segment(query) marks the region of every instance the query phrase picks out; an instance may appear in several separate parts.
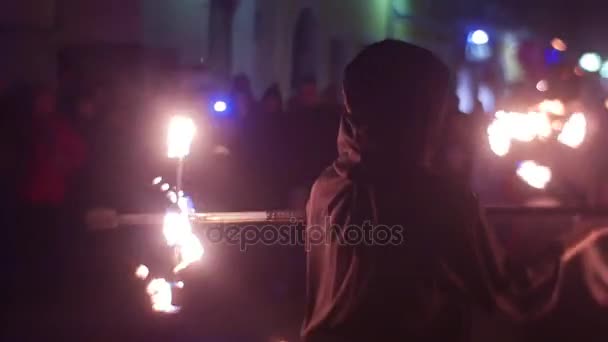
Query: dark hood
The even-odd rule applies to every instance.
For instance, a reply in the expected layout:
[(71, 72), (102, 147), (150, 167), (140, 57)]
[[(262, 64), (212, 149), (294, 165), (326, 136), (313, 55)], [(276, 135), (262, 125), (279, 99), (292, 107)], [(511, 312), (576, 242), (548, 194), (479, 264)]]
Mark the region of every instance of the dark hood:
[(344, 76), (343, 89), (349, 112), (342, 117), (338, 138), (339, 157), (334, 165), (338, 173), (351, 177), (356, 174), (379, 177), (390, 177), (424, 164), (428, 157), (430, 148), (436, 136), (441, 119), (449, 81), (449, 70), (437, 57), (427, 50), (401, 41), (387, 40), (368, 46), (347, 66)]

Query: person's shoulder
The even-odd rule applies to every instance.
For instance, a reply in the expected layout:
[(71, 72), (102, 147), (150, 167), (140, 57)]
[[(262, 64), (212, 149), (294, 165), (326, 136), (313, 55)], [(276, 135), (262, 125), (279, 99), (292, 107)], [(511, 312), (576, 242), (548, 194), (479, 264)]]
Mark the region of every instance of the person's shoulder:
[(339, 195), (351, 188), (352, 182), (350, 179), (338, 173), (334, 165), (333, 164), (323, 170), (312, 185), (311, 190), (310, 198), (318, 201), (321, 200), (329, 201)]
[(339, 185), (343, 186), (351, 182), (347, 178), (343, 177), (338, 173), (332, 164), (324, 169), (316, 179), (311, 188), (311, 192), (315, 192), (331, 190), (335, 189)]

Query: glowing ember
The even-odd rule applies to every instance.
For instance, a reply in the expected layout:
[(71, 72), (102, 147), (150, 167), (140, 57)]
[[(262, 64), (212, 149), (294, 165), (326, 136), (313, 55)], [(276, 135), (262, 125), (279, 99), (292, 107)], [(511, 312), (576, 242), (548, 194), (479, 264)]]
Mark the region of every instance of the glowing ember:
[(529, 118), (530, 124), (533, 128), (537, 136), (541, 138), (547, 138), (551, 136), (552, 131), (552, 127), (550, 119), (546, 113), (531, 113)]
[(563, 123), (560, 121), (553, 121), (551, 125), (553, 129), (557, 131), (561, 131), (563, 127)]
[(175, 248), (179, 255), (179, 264), (174, 268), (174, 272), (176, 273), (186, 268), (191, 264), (200, 260), (204, 253), (204, 249), (197, 236), (193, 234), (189, 218), (186, 213), (168, 212), (165, 216), (163, 228), (163, 232), (168, 245)]
[(498, 156), (504, 156), (509, 152), (511, 144), (511, 138), (508, 133), (504, 129), (499, 121), (493, 121), (488, 128), (487, 133), (488, 131), (489, 142), (491, 150)]
[(217, 145), (213, 150), (213, 154), (221, 155), (226, 156), (230, 155), (230, 150), (226, 147), (222, 145)]
[(517, 170), (517, 175), (523, 180), (530, 186), (537, 189), (544, 189), (551, 179), (552, 175), (551, 169), (545, 166), (540, 165), (533, 161), (525, 161), (520, 164)]
[(178, 248), (180, 259), (180, 263), (173, 269), (174, 273), (177, 273), (185, 269), (193, 263), (199, 261), (202, 257), (204, 253), (204, 249), (199, 240), (194, 234), (191, 234), (185, 238)]
[(152, 182), (153, 185), (157, 185), (160, 184), (161, 180), (162, 182), (162, 177), (158, 176), (159, 177), (154, 178)]
[(537, 83), (536, 88), (538, 91), (543, 92), (547, 91), (549, 89), (548, 82), (546, 80), (542, 80)]
[(538, 110), (545, 113), (549, 113), (557, 115), (565, 115), (565, 107), (563, 103), (559, 100), (545, 100), (538, 105)]
[(586, 127), (587, 125), (585, 117), (583, 113), (574, 113), (568, 120), (564, 125), (561, 132), (558, 137), (558, 141), (572, 148), (577, 148), (584, 141), (586, 133)]
[(512, 139), (524, 142), (531, 142), (537, 135), (537, 126), (531, 114), (511, 112), (498, 112), (496, 115), (496, 120), (500, 134), (508, 136)]
[(148, 267), (142, 264), (138, 266), (135, 272), (135, 276), (138, 278), (142, 279), (146, 279), (147, 278), (149, 274), (149, 270)]
[(195, 212), (193, 203), (190, 197), (185, 196), (181, 195), (182, 196), (179, 196), (177, 200), (177, 204), (181, 211), (187, 213), (191, 213)]
[(551, 41), (551, 45), (554, 49), (559, 51), (562, 52), (567, 50), (567, 46), (565, 42), (561, 39), (559, 38), (555, 38)]
[(499, 156), (505, 156), (509, 151), (513, 140), (524, 142), (530, 142), (536, 139), (545, 139), (550, 137), (553, 132), (553, 125), (547, 113), (543, 112), (534, 112), (524, 113), (500, 111), (495, 114), (495, 120), (489, 125), (487, 130), (490, 147), (495, 154)]
[(168, 246), (176, 246), (181, 242), (185, 240), (188, 235), (191, 234), (191, 228), (190, 221), (187, 215), (181, 213), (173, 212), (168, 212), (164, 218), (163, 229), (163, 233), (167, 242)]
[(175, 203), (174, 204), (178, 202), (178, 198), (177, 194), (173, 191), (170, 191), (166, 194), (168, 199), (171, 203)]
[(195, 124), (191, 118), (180, 116), (175, 116), (170, 121), (168, 137), (168, 158), (185, 158), (190, 152), (190, 146), (196, 130)]
[(150, 297), (152, 304), (153, 311), (168, 313), (175, 313), (180, 309), (172, 304), (172, 293), (171, 284), (162, 278), (156, 278), (151, 281), (147, 287), (147, 292)]

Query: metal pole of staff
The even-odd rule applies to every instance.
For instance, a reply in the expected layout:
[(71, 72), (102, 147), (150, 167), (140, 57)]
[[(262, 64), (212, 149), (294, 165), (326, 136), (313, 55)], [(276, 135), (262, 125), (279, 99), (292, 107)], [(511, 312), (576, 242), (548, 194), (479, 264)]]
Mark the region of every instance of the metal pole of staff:
[[(262, 224), (269, 223), (282, 224), (301, 222), (305, 220), (304, 212), (289, 210), (280, 210), (278, 211), (219, 212), (195, 213), (190, 215), (191, 221), (196, 225), (213, 224)], [(564, 207), (532, 207), (510, 206), (491, 206), (485, 208), (486, 215), (490, 217), (510, 216), (519, 217), (540, 217), (545, 216), (595, 219), (608, 218), (608, 208)], [(89, 230), (94, 231), (114, 229), (126, 226), (139, 226), (162, 225), (164, 214), (160, 213), (140, 213), (120, 214), (111, 209), (94, 209), (87, 214), (86, 221)]]
[[(269, 223), (282, 224), (301, 222), (305, 219), (303, 212), (284, 210), (282, 211), (262, 211), (240, 212), (218, 212), (194, 213), (189, 215), (192, 223), (196, 225), (213, 224), (267, 224)], [(88, 231), (99, 231), (117, 229), (124, 227), (162, 225), (165, 214), (159, 213), (140, 213), (120, 214), (111, 209), (97, 209), (87, 212), (86, 221)]]

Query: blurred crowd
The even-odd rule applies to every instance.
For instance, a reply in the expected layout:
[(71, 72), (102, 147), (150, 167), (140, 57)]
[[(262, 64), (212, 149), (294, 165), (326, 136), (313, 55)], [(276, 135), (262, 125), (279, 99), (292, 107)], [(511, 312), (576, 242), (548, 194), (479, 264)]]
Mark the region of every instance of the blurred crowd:
[[(81, 216), (85, 210), (94, 207), (109, 207), (124, 211), (148, 210), (159, 202), (142, 198), (141, 192), (150, 191), (150, 180), (156, 176), (171, 177), (171, 173), (158, 157), (164, 151), (165, 117), (155, 115), (151, 107), (157, 98), (144, 105), (119, 88), (103, 85), (70, 87), (63, 84), (59, 87), (37, 86), (6, 86), (0, 89), (0, 107), (3, 112), (4, 148), (2, 172), (10, 194), (10, 205), (48, 213), (68, 210)], [(248, 76), (237, 74), (224, 98), (228, 104), (226, 113), (213, 113), (205, 108), (197, 123), (201, 122), (201, 138), (196, 141), (186, 174), (186, 188), (194, 197), (198, 197), (203, 210), (252, 210), (302, 207), (314, 178), (337, 157), (336, 136), (341, 115), (344, 110), (339, 85), (331, 84), (321, 91), (312, 77), (303, 79), (289, 98), (285, 98), (277, 84), (270, 85), (260, 98), (255, 99)], [(454, 95), (448, 105), (447, 130), (441, 137), (437, 170), (441, 172), (447, 171), (460, 181), (469, 182), (472, 176), (475, 150), (487, 120), (479, 102), (472, 116), (458, 112), (458, 99)], [(192, 92), (187, 103), (203, 106), (193, 98), (200, 94)], [(213, 101), (208, 95), (200, 95), (207, 102)]]

